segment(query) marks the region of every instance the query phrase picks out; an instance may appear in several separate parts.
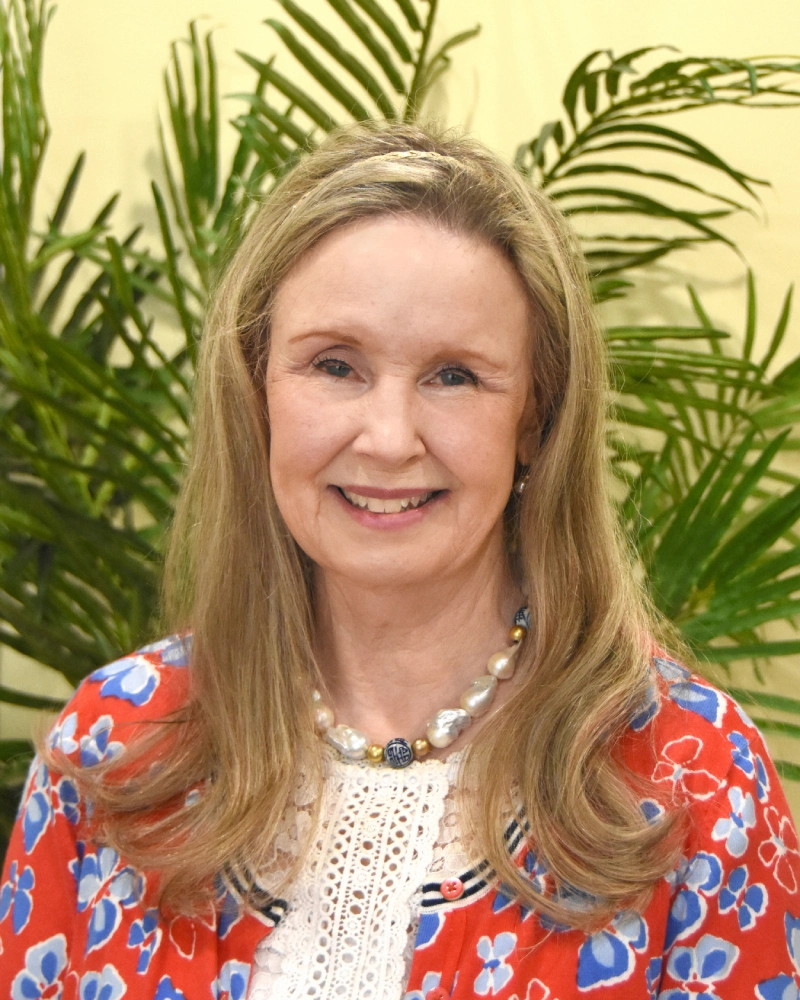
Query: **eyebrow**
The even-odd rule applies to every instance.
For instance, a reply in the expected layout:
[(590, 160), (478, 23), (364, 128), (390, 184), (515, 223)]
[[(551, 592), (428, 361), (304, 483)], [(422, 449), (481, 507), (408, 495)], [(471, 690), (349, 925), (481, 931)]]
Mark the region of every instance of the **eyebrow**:
[(309, 339), (326, 337), (338, 340), (349, 345), (356, 346), (360, 344), (360, 339), (352, 334), (339, 329), (314, 328), (310, 330), (303, 331), (289, 338), (287, 344), (294, 344), (301, 343)]

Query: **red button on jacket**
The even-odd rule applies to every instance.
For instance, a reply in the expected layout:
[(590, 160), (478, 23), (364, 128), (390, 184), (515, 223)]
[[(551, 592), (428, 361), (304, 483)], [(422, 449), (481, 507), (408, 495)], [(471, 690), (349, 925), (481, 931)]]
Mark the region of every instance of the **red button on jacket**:
[(464, 891), (464, 886), (462, 881), (458, 878), (446, 879), (441, 883), (440, 888), (441, 893), (445, 899), (451, 900), (455, 900), (461, 897)]
[(425, 996), (425, 1000), (449, 1000), (450, 994), (443, 987), (437, 986), (428, 991)]

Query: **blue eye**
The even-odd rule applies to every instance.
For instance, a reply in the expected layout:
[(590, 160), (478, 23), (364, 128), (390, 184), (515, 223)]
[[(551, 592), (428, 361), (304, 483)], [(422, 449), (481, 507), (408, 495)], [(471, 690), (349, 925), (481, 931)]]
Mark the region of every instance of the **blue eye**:
[(314, 363), (314, 367), (323, 370), (328, 374), (337, 378), (345, 378), (352, 370), (351, 366), (341, 360), (333, 358), (326, 358)]
[(441, 371), (438, 376), (444, 386), (451, 387), (459, 387), (468, 384), (477, 385), (477, 380), (473, 373), (465, 369), (457, 368), (448, 368)]

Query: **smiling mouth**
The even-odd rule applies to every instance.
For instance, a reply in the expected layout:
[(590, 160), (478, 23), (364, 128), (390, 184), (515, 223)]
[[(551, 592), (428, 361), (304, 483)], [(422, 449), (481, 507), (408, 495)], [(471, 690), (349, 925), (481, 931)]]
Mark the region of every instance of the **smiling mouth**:
[(362, 495), (337, 487), (344, 498), (354, 507), (380, 514), (398, 514), (410, 509), (416, 509), (422, 506), (441, 493), (441, 489), (425, 492), (405, 498), (391, 499), (381, 499), (374, 497)]

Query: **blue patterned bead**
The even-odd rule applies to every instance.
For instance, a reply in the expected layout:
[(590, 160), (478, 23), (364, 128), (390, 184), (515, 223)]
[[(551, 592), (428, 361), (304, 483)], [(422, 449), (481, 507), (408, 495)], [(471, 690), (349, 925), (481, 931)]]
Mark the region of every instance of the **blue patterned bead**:
[(522, 606), (516, 613), (514, 617), (514, 625), (521, 626), (529, 630), (531, 626), (529, 610), (527, 606)]
[(384, 759), (392, 768), (399, 769), (407, 767), (413, 761), (414, 757), (413, 751), (410, 742), (403, 738), (393, 738), (385, 745), (384, 752)]

